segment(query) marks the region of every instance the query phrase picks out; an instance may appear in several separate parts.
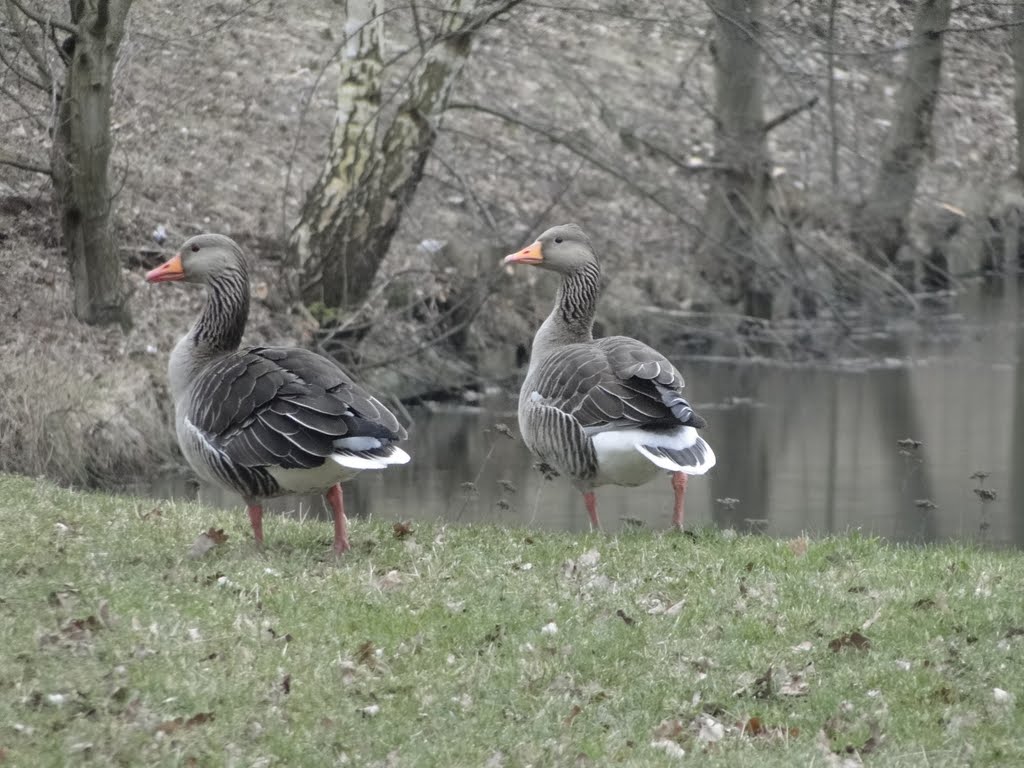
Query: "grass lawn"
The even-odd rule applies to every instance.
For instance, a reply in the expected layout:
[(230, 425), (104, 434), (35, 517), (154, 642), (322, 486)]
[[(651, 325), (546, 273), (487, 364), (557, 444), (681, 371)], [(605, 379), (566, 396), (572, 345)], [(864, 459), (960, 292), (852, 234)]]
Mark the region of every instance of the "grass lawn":
[[(905, 547), (858, 536), (786, 541), (718, 532), (575, 535), (481, 526), (415, 525), (409, 534), (384, 521), (353, 521), (353, 552), (337, 562), (328, 555), (330, 524), (268, 518), (265, 551), (254, 548), (244, 512), (66, 491), (44, 481), (0, 475), (0, 762), (12, 765), (469, 766), (707, 765), (712, 766), (999, 766), (1024, 764), (1024, 555), (959, 546)], [(188, 555), (198, 533), (223, 528), (228, 538), (201, 557)]]

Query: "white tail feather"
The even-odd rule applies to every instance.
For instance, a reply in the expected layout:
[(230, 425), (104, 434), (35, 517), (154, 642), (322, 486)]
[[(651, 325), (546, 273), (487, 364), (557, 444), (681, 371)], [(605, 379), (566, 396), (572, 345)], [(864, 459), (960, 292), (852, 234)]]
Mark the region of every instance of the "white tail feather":
[(643, 445), (636, 443), (636, 450), (657, 466), (672, 472), (682, 471), (688, 474), (702, 475), (715, 466), (716, 462), (716, 457), (710, 445), (699, 436), (694, 444), (703, 448), (704, 452), (704, 459), (697, 465), (682, 465), (662, 454), (653, 452)]

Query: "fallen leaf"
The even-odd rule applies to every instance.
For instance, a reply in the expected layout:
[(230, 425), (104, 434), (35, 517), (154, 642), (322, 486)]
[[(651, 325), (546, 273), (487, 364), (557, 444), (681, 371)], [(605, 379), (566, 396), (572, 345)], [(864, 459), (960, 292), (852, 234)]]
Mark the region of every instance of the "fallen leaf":
[(685, 729), (683, 722), (677, 719), (664, 719), (653, 729), (652, 735), (655, 740), (670, 739), (675, 739), (682, 734)]
[(105, 599), (101, 599), (98, 606), (98, 612), (100, 620), (103, 626), (108, 629), (112, 628), (114, 621), (111, 615), (109, 601)]
[(993, 697), (995, 702), (1001, 704), (1009, 704), (1013, 702), (1014, 698), (1013, 694), (999, 687), (993, 687)]
[(725, 734), (725, 726), (719, 721), (709, 715), (705, 714), (697, 718), (700, 725), (697, 738), (701, 742), (707, 744), (712, 744), (722, 740)]
[(627, 626), (631, 626), (635, 625), (636, 621), (625, 613), (621, 608), (616, 611), (616, 616), (622, 619)]
[(795, 557), (800, 558), (804, 557), (807, 552), (809, 544), (809, 540), (807, 536), (801, 536), (787, 542), (789, 548)]
[(371, 704), (358, 710), (363, 716), (368, 718), (376, 716), (380, 711), (380, 706), (376, 704)]
[(600, 551), (593, 549), (581, 554), (577, 561), (580, 567), (593, 567), (597, 565), (601, 557)]
[(180, 717), (161, 723), (156, 727), (156, 731), (167, 734), (171, 734), (181, 729), (185, 729), (210, 722), (215, 719), (214, 713), (210, 712), (201, 712), (187, 719)]
[(782, 726), (766, 726), (759, 717), (753, 716), (744, 723), (737, 724), (742, 734), (753, 737), (772, 738), (783, 738), (787, 737), (794, 738), (799, 735), (799, 728), (786, 728)]
[(912, 605), (913, 609), (920, 609), (931, 608), (936, 605), (934, 598), (926, 597), (925, 598), (921, 598), (915, 601)]
[(881, 607), (878, 607), (872, 617), (866, 620), (861, 626), (861, 630), (866, 631), (875, 623), (877, 622), (881, 615), (882, 611)]
[(993, 501), (997, 499), (997, 493), (994, 489), (976, 488), (972, 491), (984, 502)]
[(779, 686), (779, 694), (784, 696), (797, 697), (804, 696), (809, 693), (809, 685), (800, 674), (793, 674), (788, 681)]
[(372, 641), (367, 640), (360, 644), (356, 653), (356, 658), (358, 662), (372, 669), (375, 668), (377, 661), (376, 648)]
[(855, 631), (830, 640), (828, 647), (834, 652), (838, 652), (844, 648), (851, 647), (857, 650), (868, 650), (871, 646), (870, 640), (859, 632)]
[(764, 674), (754, 680), (752, 687), (754, 697), (760, 699), (766, 699), (771, 697), (773, 693), (773, 672), (772, 667), (769, 667)]
[(562, 723), (563, 727), (570, 727), (578, 715), (582, 712), (582, 708), (578, 705), (573, 705), (568, 715), (564, 718)]
[(493, 425), (494, 431), (510, 439), (515, 439), (515, 435), (509, 426), (503, 423), (499, 422)]
[(281, 681), (281, 688), (284, 694), (286, 695), (290, 694), (291, 688), (291, 673), (286, 673)]
[(211, 527), (196, 538), (190, 547), (187, 556), (192, 559), (198, 559), (203, 557), (214, 548), (223, 544), (227, 541), (228, 537), (222, 529), (215, 529)]
[(393, 536), (397, 539), (402, 539), (410, 535), (414, 532), (412, 527), (411, 522), (402, 521), (393, 523)]
[(685, 757), (685, 751), (677, 742), (667, 739), (657, 739), (652, 741), (650, 745), (652, 748), (664, 751), (670, 757), (681, 758)]

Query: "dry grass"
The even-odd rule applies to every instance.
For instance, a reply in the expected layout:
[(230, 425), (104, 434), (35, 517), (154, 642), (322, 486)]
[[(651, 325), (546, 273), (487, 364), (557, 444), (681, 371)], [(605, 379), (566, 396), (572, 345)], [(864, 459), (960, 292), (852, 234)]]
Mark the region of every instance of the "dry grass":
[(123, 369), (114, 367), (99, 375), (90, 376), (79, 366), (33, 354), (0, 374), (0, 470), (48, 477), (64, 484), (89, 487), (109, 487), (116, 486), (158, 464), (165, 463), (174, 455), (173, 434), (168, 425), (168, 414), (161, 406), (151, 379), (122, 377)]

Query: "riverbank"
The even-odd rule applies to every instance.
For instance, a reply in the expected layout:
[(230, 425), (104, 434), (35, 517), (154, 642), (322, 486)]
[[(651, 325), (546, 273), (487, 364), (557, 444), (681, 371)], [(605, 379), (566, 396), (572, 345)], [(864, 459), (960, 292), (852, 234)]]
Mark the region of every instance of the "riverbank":
[(906, 548), (859, 536), (782, 540), (726, 533), (577, 535), (485, 526), (395, 525), (393, 520), (353, 521), (353, 552), (338, 562), (326, 556), (331, 533), (323, 522), (268, 519), (265, 551), (254, 549), (243, 512), (63, 490), (46, 481), (0, 475), (0, 535), (4, 553), (0, 594), (0, 758), (10, 764), (311, 765), (643, 765), (671, 763), (678, 756), (716, 766), (868, 765), (1005, 765), (1023, 761), (1024, 629), (1019, 587), (1024, 579), (1024, 556), (953, 545)]

